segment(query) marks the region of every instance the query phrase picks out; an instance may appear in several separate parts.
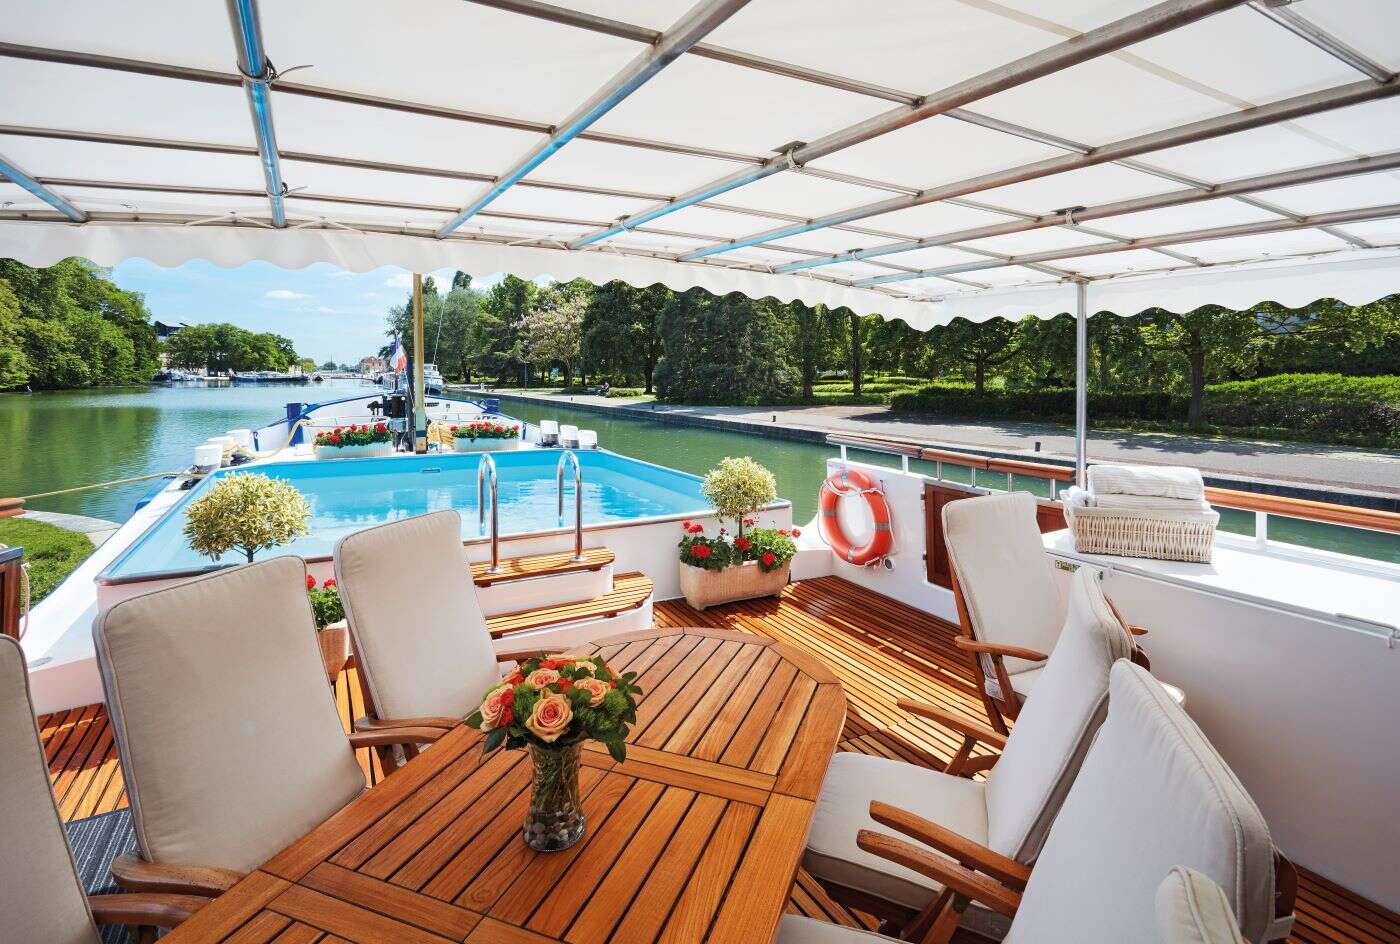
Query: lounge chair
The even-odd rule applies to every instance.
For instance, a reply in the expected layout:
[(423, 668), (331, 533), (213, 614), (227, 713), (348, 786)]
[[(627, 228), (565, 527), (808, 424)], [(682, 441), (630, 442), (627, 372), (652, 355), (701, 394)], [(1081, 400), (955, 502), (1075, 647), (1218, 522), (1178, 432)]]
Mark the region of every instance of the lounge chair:
[[(477, 596), (470, 565), (461, 540), (461, 519), (455, 510), (443, 510), (366, 529), (340, 538), (334, 550), (335, 574), (351, 635), (368, 716), (356, 721), (356, 730), (367, 731), (409, 725), (445, 733), (478, 707), (485, 692), (501, 681), (499, 663), (535, 654), (531, 652), (496, 653)], [(384, 750), (380, 758), (392, 768), (396, 761)]]
[[(1245, 944), (1229, 902), (1220, 886), (1199, 872), (1177, 866), (1158, 887), (1156, 897), (1157, 944)], [(782, 920), (776, 944), (889, 944), (895, 939), (789, 914)], [(1040, 942), (1041, 936), (1028, 937), (1028, 942)], [(1086, 944), (1095, 939), (1084, 937)]]
[[(1239, 923), (1245, 942), (1282, 942), (1291, 928), (1297, 876), (1289, 862), (1273, 849), (1266, 823), (1242, 785), (1169, 692), (1143, 668), (1121, 659), (1111, 670), (1108, 715), (1056, 819), (1024, 890), (946, 844), (937, 855), (927, 847), (865, 829), (857, 839), (862, 849), (912, 869), (958, 893), (923, 938), (926, 943), (947, 941), (956, 927), (959, 910), (971, 899), (1013, 919), (1004, 944), (1121, 944), (1153, 941), (1156, 933), (1155, 904), (1161, 876), (1182, 865), (1218, 884)], [(837, 938), (803, 924), (785, 926), (779, 944), (866, 944), (858, 937)], [(909, 829), (907, 833), (927, 844), (927, 838)]]
[(954, 643), (970, 655), (983, 703), (993, 729), (1006, 734), (1005, 718), (1015, 719), (1043, 672), (1045, 660), (1054, 647), (1065, 619), (1066, 599), (1044, 548), (1036, 520), (1036, 499), (1027, 492), (982, 496), (950, 502), (943, 507), (944, 536), (953, 575), (953, 587), (962, 633)]
[[(1096, 579), (1085, 569), (1073, 578), (1067, 616), (1060, 643), (1046, 664), (1039, 694), (1007, 738), (983, 725), (933, 707), (900, 700), (900, 707), (962, 733), (963, 743), (943, 773), (886, 758), (839, 752), (832, 760), (810, 831), (804, 865), (836, 898), (915, 934), (927, 928), (947, 902), (943, 883), (862, 847), (856, 838), (868, 830), (890, 837), (906, 832), (965, 861), (972, 862), (1016, 887), (1021, 888), (1105, 713), (1110, 669), (1116, 660), (1130, 656), (1132, 643), (1108, 606)], [(978, 742), (1003, 751), (1000, 755), (971, 755)], [(973, 773), (990, 768), (984, 783), (970, 779)]]
[(54, 799), (28, 687), (25, 657), (17, 641), (0, 635), (0, 785), (0, 807), (5, 813), (4, 839), (0, 843), (0, 940), (61, 944), (97, 944), (99, 937), (95, 923), (136, 926), (145, 941), (156, 928), (173, 928), (208, 902), (209, 898), (169, 894), (119, 894), (88, 896), (83, 891)]
[(119, 885), (132, 890), (217, 894), (359, 796), (367, 786), (353, 749), (414, 741), (428, 735), (413, 727), (346, 736), (326, 679), (305, 587), (305, 563), (298, 557), (281, 557), (235, 568), (118, 602), (94, 623), (94, 642), (135, 827), (139, 856), (121, 856), (112, 868)]

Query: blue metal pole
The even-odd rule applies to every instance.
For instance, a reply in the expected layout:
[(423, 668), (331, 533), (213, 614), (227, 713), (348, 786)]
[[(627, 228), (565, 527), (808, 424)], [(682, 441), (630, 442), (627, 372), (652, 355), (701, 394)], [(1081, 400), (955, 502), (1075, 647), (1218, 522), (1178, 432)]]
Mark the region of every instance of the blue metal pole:
[(54, 208), (74, 222), (81, 223), (86, 222), (88, 218), (84, 212), (78, 209), (65, 199), (47, 188), (0, 153), (0, 176), (4, 176), (25, 190)]
[(264, 48), (256, 0), (226, 0), (235, 39), (239, 69), (243, 77), (270, 204), (273, 224), (280, 228), (286, 225), (284, 194), (285, 187), (280, 171), (280, 162), (272, 113), (271, 96), (271, 82), (274, 76)]

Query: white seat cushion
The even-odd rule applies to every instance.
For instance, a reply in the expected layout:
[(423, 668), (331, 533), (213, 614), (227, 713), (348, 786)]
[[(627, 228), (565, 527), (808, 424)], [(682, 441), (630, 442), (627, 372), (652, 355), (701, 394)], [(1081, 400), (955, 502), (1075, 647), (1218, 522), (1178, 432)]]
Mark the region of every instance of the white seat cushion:
[(55, 804), (29, 694), (24, 655), (16, 640), (0, 635), (0, 813), (4, 824), (0, 834), (0, 940), (52, 944), (97, 944), (98, 940)]
[(1024, 703), (1029, 696), (1033, 687), (1044, 671), (1043, 667), (1032, 668), (1009, 676), (1012, 689), (1020, 699)]
[(777, 935), (773, 944), (898, 944), (892, 938), (795, 915), (785, 915), (780, 923)]
[(804, 866), (817, 878), (914, 909), (923, 908), (942, 887), (922, 875), (857, 848), (856, 837), (861, 828), (896, 836), (901, 835), (874, 822), (869, 815), (870, 802), (879, 800), (934, 821), (978, 843), (987, 844), (987, 823), (983, 784), (898, 761), (856, 753), (841, 752), (833, 756), (809, 832)]
[(459, 514), (447, 509), (367, 529), (343, 537), (334, 549), (335, 573), (361, 670), (379, 718), (388, 719), (434, 716), (464, 718), (478, 707), (486, 691), (500, 681), (499, 668), (461, 539)]
[(1144, 670), (1122, 659), (1111, 670), (1109, 714), (1056, 820), (1028, 884), (1006, 944), (1116, 944), (1152, 941), (1156, 935), (1155, 900), (1161, 877), (1180, 864), (1194, 869), (1221, 885), (1248, 941), (1263, 940), (1272, 923), (1274, 881), (1272, 844), (1264, 820), (1250, 797), (1198, 728), (1163, 687)]
[(1158, 888), (1156, 896), (1156, 913), (1159, 944), (1244, 944), (1237, 922), (1222, 889), (1207, 877), (1189, 868), (1177, 867), (1172, 870)]
[(146, 859), (162, 864), (212, 866), (248, 872), (341, 809), (365, 789), (365, 780), (345, 733), (326, 677), (305, 586), (305, 563), (289, 555), (235, 568), (118, 602), (94, 623), (94, 640), (139, 845)]

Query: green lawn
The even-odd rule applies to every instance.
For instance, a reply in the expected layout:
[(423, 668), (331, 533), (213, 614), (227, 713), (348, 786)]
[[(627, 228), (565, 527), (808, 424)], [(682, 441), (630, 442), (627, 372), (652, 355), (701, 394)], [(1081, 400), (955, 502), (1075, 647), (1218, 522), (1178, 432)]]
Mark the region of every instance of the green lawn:
[(43, 522), (21, 518), (0, 518), (0, 544), (24, 547), (24, 559), (29, 565), (31, 585), (31, 602), (36, 603), (47, 595), (94, 551), (94, 546), (86, 535), (66, 530)]

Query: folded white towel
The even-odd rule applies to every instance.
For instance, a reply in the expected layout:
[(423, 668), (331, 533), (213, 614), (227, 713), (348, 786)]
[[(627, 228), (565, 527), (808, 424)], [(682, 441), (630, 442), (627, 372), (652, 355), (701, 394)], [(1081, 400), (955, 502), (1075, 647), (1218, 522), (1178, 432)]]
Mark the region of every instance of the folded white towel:
[(1204, 484), (1198, 469), (1187, 467), (1147, 467), (1116, 465), (1093, 465), (1088, 468), (1088, 486), (1091, 493), (1097, 496), (1119, 494), (1187, 500), (1204, 499)]
[(1205, 498), (1195, 499), (1180, 499), (1151, 496), (1113, 494), (1103, 495), (1090, 495), (1088, 503), (1101, 508), (1159, 510), (1191, 512), (1212, 510)]
[(1080, 488), (1076, 485), (1064, 489), (1059, 493), (1062, 503), (1066, 505), (1079, 506), (1088, 506), (1093, 504), (1092, 496), (1085, 490)]

